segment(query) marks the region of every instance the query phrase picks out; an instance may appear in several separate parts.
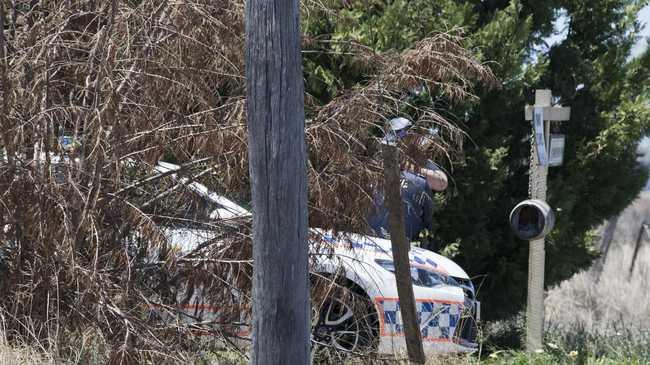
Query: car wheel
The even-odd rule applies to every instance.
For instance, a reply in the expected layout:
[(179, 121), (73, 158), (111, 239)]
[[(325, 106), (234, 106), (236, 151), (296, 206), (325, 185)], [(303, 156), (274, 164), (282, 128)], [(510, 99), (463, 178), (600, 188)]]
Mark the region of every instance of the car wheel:
[(340, 360), (347, 357), (356, 356), (366, 356), (374, 353), (377, 348), (379, 337), (377, 312), (374, 305), (362, 289), (347, 280), (330, 281), (329, 287), (324, 291), (318, 289), (320, 295), (312, 296), (312, 353), (315, 362), (331, 362), (335, 359)]

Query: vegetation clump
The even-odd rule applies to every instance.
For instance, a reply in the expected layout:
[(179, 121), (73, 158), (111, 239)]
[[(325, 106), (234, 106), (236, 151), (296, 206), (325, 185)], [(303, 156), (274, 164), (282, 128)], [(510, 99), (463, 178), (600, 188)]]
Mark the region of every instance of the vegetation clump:
[[(178, 351), (196, 349), (196, 333), (212, 335), (228, 344), (249, 317), (252, 267), (249, 218), (214, 219), (204, 200), (188, 186), (195, 180), (237, 201), (249, 201), (244, 88), (244, 4), (240, 1), (106, 1), (62, 2), (0, 3), (0, 91), (0, 136), (4, 139), (0, 156), (0, 306), (7, 340), (11, 343), (37, 343), (56, 358), (69, 358), (90, 329), (110, 362), (146, 362), (173, 356)], [(472, 99), (474, 82), (494, 83), (492, 72), (466, 49), (458, 32), (439, 32), (419, 40), (415, 49), (376, 51), (359, 44), (346, 52), (365, 77), (338, 90), (329, 101), (307, 103), (311, 226), (360, 232), (365, 229), (365, 210), (381, 175), (377, 143), (386, 119), (399, 113), (408, 95), (433, 90), (455, 102)], [(458, 154), (464, 133), (430, 105), (412, 105), (421, 116), (413, 139), (402, 146), (408, 159), (415, 161), (434, 154)], [(223, 309), (213, 321), (201, 321), (179, 310), (198, 292)], [(206, 232), (206, 240), (187, 252), (172, 243), (171, 231), (189, 229)], [(159, 159), (180, 164), (180, 171), (159, 172), (155, 167)], [(303, 11), (326, 11), (322, 4), (305, 3)], [(303, 37), (306, 44), (323, 42), (322, 37), (307, 33)]]

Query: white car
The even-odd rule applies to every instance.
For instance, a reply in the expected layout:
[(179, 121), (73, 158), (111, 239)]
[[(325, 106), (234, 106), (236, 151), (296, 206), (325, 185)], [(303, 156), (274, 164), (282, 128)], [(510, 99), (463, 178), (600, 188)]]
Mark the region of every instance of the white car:
[[(355, 234), (333, 234), (317, 229), (310, 229), (310, 247), (312, 282), (317, 282), (320, 278), (327, 283), (319, 296), (312, 293), (312, 305), (314, 309), (312, 338), (314, 343), (339, 350), (357, 353), (370, 351), (382, 354), (396, 354), (405, 353), (406, 348), (393, 265), (390, 240)], [(469, 352), (475, 350), (476, 323), (479, 319), (480, 304), (475, 298), (475, 289), (466, 272), (451, 260), (428, 250), (412, 246), (409, 254), (413, 281), (413, 287), (424, 347), (426, 353), (449, 352)], [(214, 208), (209, 214), (212, 219), (229, 219), (250, 216), (250, 212), (232, 201), (209, 190), (203, 185), (172, 173), (172, 177), (206, 200)], [(169, 242), (180, 252), (188, 252), (214, 237), (210, 231), (190, 228), (170, 228), (165, 231)], [(178, 309), (196, 319), (206, 321), (218, 317), (220, 309), (212, 305), (196, 290), (189, 301)], [(180, 169), (178, 165), (162, 162), (155, 169), (161, 173), (168, 173)], [(246, 319), (242, 317), (236, 331), (239, 337), (249, 337)]]

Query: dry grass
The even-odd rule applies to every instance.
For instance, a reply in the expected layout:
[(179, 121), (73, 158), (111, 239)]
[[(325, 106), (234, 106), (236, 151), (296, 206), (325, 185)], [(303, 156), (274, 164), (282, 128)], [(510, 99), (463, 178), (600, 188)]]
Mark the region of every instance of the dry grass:
[(20, 348), (10, 347), (6, 345), (0, 345), (0, 364), (5, 365), (43, 365), (56, 364), (53, 360), (48, 358), (44, 355), (28, 347)]
[(597, 264), (588, 270), (579, 273), (555, 287), (548, 290), (546, 300), (546, 322), (545, 345), (543, 353), (527, 353), (520, 350), (525, 333), (525, 320), (523, 311), (509, 320), (491, 323), (485, 329), (487, 336), (485, 346), (492, 353), (480, 361), (489, 364), (644, 364), (650, 363), (650, 259), (650, 237), (646, 238), (640, 251), (633, 274), (629, 277), (631, 258), (639, 229), (643, 221), (650, 218), (650, 193), (644, 191), (633, 204), (620, 214), (611, 245), (600, 274)]
[(5, 365), (44, 365), (55, 364), (54, 360), (48, 359), (41, 354), (29, 348), (16, 348), (5, 345), (0, 345), (0, 364)]
[(23, 346), (11, 345), (8, 342), (4, 332), (0, 326), (0, 365), (52, 365), (56, 363), (51, 354), (46, 351), (36, 349), (33, 344), (29, 345), (29, 344)]
[(626, 331), (647, 331), (650, 327), (650, 236), (645, 238), (640, 249), (633, 274), (629, 277), (629, 271), (637, 235), (644, 219), (650, 219), (650, 193), (642, 193), (638, 199), (620, 215), (614, 237), (599, 280), (593, 271), (585, 271), (577, 274), (572, 278), (549, 290), (546, 300), (546, 317), (551, 326), (564, 331), (580, 327), (588, 333), (610, 335)]

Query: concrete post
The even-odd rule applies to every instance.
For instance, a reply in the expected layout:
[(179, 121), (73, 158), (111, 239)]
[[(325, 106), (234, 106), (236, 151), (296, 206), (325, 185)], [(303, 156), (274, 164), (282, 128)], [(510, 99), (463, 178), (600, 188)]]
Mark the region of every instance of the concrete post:
[[(545, 240), (542, 238), (529, 242), (528, 298), (527, 299), (526, 322), (527, 326), (526, 331), (526, 350), (533, 351), (543, 348), (544, 299)], [(538, 199), (546, 201), (548, 166), (540, 166), (537, 151), (537, 146), (533, 139), (533, 145), (530, 166), (530, 189), (529, 193), (531, 199)], [(535, 97), (535, 106), (551, 106), (551, 90), (536, 90)], [(548, 138), (549, 125), (549, 121), (544, 120), (545, 134), (545, 138)]]

